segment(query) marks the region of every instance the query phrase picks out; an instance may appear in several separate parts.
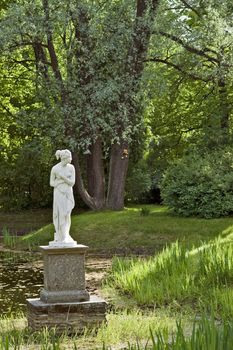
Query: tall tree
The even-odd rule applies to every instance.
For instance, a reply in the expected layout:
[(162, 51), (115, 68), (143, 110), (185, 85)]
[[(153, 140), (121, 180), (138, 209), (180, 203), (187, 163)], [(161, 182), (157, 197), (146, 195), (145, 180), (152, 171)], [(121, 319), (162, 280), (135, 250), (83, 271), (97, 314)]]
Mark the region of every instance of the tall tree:
[[(150, 54), (146, 61), (159, 65), (161, 68), (163, 64), (169, 70), (176, 70), (180, 77), (187, 86), (187, 81), (199, 88), (199, 96), (197, 89), (196, 94), (199, 107), (196, 111), (200, 117), (199, 130), (201, 123), (207, 139), (215, 139), (215, 143), (220, 142), (228, 143), (231, 138), (231, 130), (232, 98), (233, 50), (232, 11), (233, 7), (231, 1), (220, 2), (212, 0), (206, 2), (200, 1), (191, 1), (176, 0), (174, 1), (164, 1), (161, 9), (164, 13), (163, 19), (157, 27), (155, 31), (155, 43), (161, 47), (161, 49), (158, 55), (158, 48), (153, 54), (153, 43), (151, 46)], [(190, 93), (190, 104), (194, 103)], [(192, 106), (189, 106), (190, 112), (192, 111)], [(201, 102), (200, 95), (202, 95), (202, 100)]]
[[(124, 204), (124, 192), (131, 142), (140, 131), (142, 120), (140, 113), (140, 97), (141, 79), (158, 6), (160, 0), (138, 0), (134, 3), (126, 0), (117, 0), (109, 2), (84, 0), (80, 1), (31, 0), (14, 2), (7, 10), (1, 23), (2, 51), (8, 61), (13, 59), (15, 65), (19, 64), (32, 72), (33, 89), (36, 88), (37, 109), (27, 113), (28, 119), (36, 128), (41, 124), (42, 135), (51, 137), (56, 145), (67, 146), (73, 150), (73, 160), (77, 174), (77, 187), (84, 202), (92, 209), (108, 208), (121, 209)], [(86, 166), (87, 181), (83, 180), (79, 156), (85, 160)], [(108, 181), (108, 186), (105, 185), (105, 177)]]

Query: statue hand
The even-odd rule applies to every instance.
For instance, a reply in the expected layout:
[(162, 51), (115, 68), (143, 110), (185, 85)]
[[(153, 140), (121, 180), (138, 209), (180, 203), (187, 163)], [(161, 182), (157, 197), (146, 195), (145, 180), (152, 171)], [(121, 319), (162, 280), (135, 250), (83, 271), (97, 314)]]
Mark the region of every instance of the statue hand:
[(56, 178), (59, 179), (63, 179), (64, 178), (61, 174), (57, 173), (56, 174)]

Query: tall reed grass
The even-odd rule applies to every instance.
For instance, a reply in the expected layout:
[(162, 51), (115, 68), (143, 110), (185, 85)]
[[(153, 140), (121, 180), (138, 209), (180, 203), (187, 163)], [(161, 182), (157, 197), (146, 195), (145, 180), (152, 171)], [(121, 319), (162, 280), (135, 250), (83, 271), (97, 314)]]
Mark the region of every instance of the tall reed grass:
[(216, 312), (225, 317), (233, 317), (232, 297), (233, 291), (233, 242), (223, 243), (218, 239), (214, 243), (194, 252), (188, 252), (177, 242), (169, 247), (165, 248), (160, 254), (148, 259), (130, 259), (116, 258), (113, 260), (112, 271), (107, 281), (110, 286), (116, 288), (122, 293), (127, 294), (134, 298), (139, 305), (148, 305), (159, 306), (175, 304), (181, 306), (188, 305), (200, 308), (207, 303), (212, 307), (214, 306)]
[(142, 345), (138, 342), (135, 344), (128, 344), (128, 347), (124, 350), (232, 350), (233, 344), (233, 322), (229, 322), (218, 325), (215, 322), (213, 318), (209, 320), (205, 317), (198, 323), (194, 323), (191, 334), (188, 337), (185, 333), (181, 323), (178, 322), (176, 332), (170, 336), (159, 331), (154, 333), (151, 328), (151, 332), (150, 339), (148, 339), (147, 343)]
[(6, 226), (4, 226), (2, 230), (3, 244), (7, 247), (11, 249), (14, 249), (16, 246), (17, 241), (17, 237), (16, 235), (12, 235)]

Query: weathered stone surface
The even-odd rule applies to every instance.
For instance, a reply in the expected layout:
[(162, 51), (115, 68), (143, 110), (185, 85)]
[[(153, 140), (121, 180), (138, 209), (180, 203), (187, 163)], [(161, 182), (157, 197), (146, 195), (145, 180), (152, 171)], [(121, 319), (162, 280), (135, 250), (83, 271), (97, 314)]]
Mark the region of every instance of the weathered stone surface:
[(43, 253), (44, 265), (44, 287), (41, 292), (40, 299), (27, 299), (27, 305), (28, 315), (27, 315), (29, 327), (33, 330), (39, 330), (45, 327), (50, 328), (56, 328), (57, 333), (67, 332), (68, 333), (80, 333), (87, 327), (96, 327), (106, 320), (106, 302), (102, 299), (96, 296), (90, 296), (86, 289), (85, 282), (85, 253), (88, 247), (81, 245), (70, 247), (60, 247), (44, 246), (40, 247)]
[(80, 333), (87, 327), (94, 327), (99, 326), (102, 322), (106, 322), (106, 316), (105, 318), (107, 304), (104, 300), (96, 296), (91, 296), (89, 301), (68, 303), (45, 303), (39, 299), (27, 299), (28, 319), (28, 324), (31, 329), (37, 331), (45, 327), (50, 328), (56, 328), (56, 333), (61, 333), (65, 331), (69, 333)]
[(43, 289), (42, 289), (40, 293), (40, 299), (45, 302), (47, 303), (66, 302), (88, 301), (90, 297), (89, 294), (86, 290), (70, 290), (54, 291), (50, 291)]
[(88, 247), (83, 245), (78, 245), (75, 247), (58, 247), (44, 246), (40, 247), (43, 253), (44, 265), (44, 287), (41, 292), (40, 296), (42, 301), (50, 303), (65, 302), (76, 302), (89, 300), (89, 294), (86, 290), (85, 277), (85, 253)]

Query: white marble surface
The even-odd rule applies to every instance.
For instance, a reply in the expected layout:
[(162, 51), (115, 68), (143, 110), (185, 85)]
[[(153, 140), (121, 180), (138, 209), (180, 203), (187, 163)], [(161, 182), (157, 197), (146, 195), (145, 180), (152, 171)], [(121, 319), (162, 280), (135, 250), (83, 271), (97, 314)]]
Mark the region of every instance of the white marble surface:
[(73, 193), (73, 188), (75, 181), (75, 168), (71, 163), (72, 158), (70, 150), (58, 150), (55, 154), (57, 159), (60, 159), (60, 162), (53, 167), (51, 171), (50, 180), (50, 186), (54, 187), (53, 202), (53, 223), (55, 228), (54, 241), (49, 242), (49, 245), (53, 247), (69, 247), (76, 246), (77, 244), (70, 235), (71, 217), (71, 212), (75, 205)]
[(77, 242), (73, 240), (72, 242), (67, 242), (51, 241), (49, 242), (49, 246), (52, 247), (64, 248), (69, 247), (74, 247), (78, 246)]

